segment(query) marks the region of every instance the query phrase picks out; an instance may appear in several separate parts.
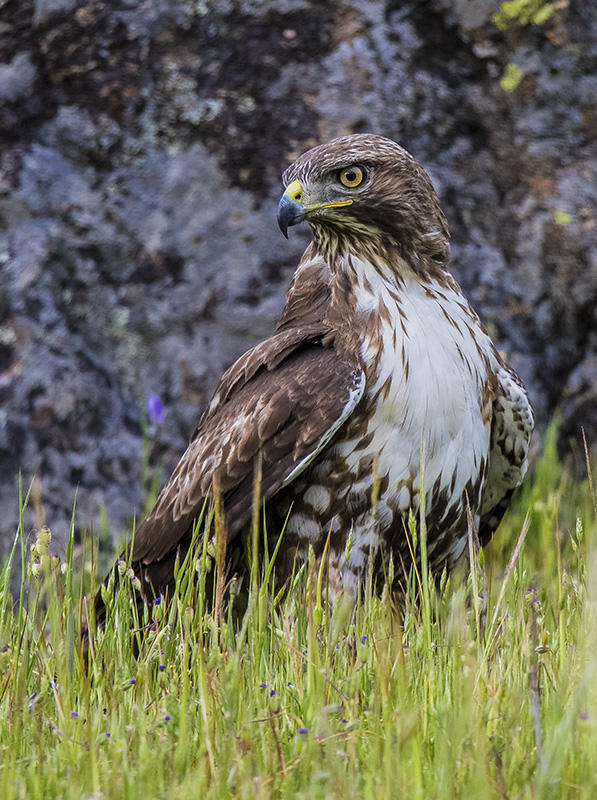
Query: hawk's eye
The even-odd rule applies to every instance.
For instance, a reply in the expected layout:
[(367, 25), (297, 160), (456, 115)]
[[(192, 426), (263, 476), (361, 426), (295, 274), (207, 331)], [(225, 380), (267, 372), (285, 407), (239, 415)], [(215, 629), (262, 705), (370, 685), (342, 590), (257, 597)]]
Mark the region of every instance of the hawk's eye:
[(346, 167), (340, 170), (338, 176), (339, 180), (345, 187), (354, 188), (360, 185), (364, 179), (365, 175), (365, 170), (359, 166), (354, 165), (352, 166)]

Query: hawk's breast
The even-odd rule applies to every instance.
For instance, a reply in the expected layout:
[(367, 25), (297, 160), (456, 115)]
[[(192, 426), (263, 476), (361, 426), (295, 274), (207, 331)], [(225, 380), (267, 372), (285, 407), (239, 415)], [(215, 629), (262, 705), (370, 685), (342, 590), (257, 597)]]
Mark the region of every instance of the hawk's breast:
[[(464, 546), (466, 526), (461, 530), (468, 500), (474, 511), (479, 505), (487, 465), (490, 442), (490, 422), (483, 410), (483, 393), (494, 358), (494, 348), (456, 284), (421, 283), (415, 278), (396, 283), (372, 266), (352, 259), (350, 264), (355, 270), (356, 310), (361, 319), (360, 333), (361, 355), (367, 379), (364, 397), (350, 420), (315, 469), (305, 479), (301, 502), (287, 527), (299, 537), (314, 541), (326, 525), (344, 539), (352, 528), (353, 544), (348, 565), (358, 572), (363, 567), (370, 549), (378, 546), (382, 538), (391, 549), (403, 551), (405, 545), (402, 521), (410, 509), (419, 510), (421, 486), (424, 490), (431, 561), (456, 560)], [(375, 514), (371, 515), (371, 492), (377, 491)]]

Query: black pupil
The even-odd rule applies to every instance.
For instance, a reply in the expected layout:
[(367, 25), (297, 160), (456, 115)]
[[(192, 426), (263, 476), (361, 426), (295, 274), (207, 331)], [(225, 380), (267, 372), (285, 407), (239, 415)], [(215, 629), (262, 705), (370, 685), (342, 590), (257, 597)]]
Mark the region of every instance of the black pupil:
[(357, 173), (353, 170), (349, 170), (345, 175), (346, 180), (351, 183), (357, 180)]

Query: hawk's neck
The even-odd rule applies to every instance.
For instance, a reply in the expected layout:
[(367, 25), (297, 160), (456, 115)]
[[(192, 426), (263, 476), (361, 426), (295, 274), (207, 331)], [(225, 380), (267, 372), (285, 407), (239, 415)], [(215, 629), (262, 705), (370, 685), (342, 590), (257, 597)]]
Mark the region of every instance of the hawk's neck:
[(318, 225), (312, 225), (314, 238), (311, 246), (314, 252), (318, 253), (334, 272), (351, 259), (374, 266), (383, 273), (383, 267), (387, 265), (390, 271), (409, 276), (416, 276), (422, 280), (433, 280), (441, 283), (451, 277), (448, 270), (450, 251), (447, 229), (440, 228), (424, 231), (410, 232), (409, 236), (398, 236), (386, 235), (382, 230), (369, 226), (359, 226), (354, 224), (349, 228), (334, 228)]

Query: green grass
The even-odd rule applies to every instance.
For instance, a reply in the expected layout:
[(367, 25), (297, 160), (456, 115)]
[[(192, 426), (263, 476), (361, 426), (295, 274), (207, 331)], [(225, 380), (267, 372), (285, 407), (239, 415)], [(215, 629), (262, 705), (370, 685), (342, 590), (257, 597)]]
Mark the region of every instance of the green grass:
[[(218, 620), (205, 601), (205, 554), (199, 551), (178, 572), (178, 593), (168, 608), (162, 603), (147, 612), (157, 625), (144, 639), (129, 636), (130, 627), (149, 620), (131, 620), (130, 581), (123, 564), (122, 586), (112, 605), (106, 630), (93, 636), (89, 673), (82, 667), (78, 632), (89, 611), (89, 580), (95, 581), (90, 551), (77, 554), (71, 540), (64, 565), (52, 561), (43, 531), (32, 554), (19, 531), (0, 589), (0, 798), (229, 798), (560, 798), (597, 798), (597, 537), (591, 487), (573, 481), (558, 462), (551, 433), (542, 459), (484, 557), (490, 585), (486, 633), (477, 636), (478, 616), (473, 583), (450, 579), (438, 593), (425, 577), (412, 573), (397, 605), (384, 588), (379, 595), (368, 584), (354, 612), (339, 605), (328, 616), (319, 566), (314, 560), (298, 574), (291, 595), (278, 595), (273, 573), (260, 581), (255, 568), (248, 609), (239, 632), (225, 614)], [(13, 601), (8, 591), (9, 570), (22, 570), (23, 593)], [(523, 528), (527, 533), (518, 558), (507, 566)]]

